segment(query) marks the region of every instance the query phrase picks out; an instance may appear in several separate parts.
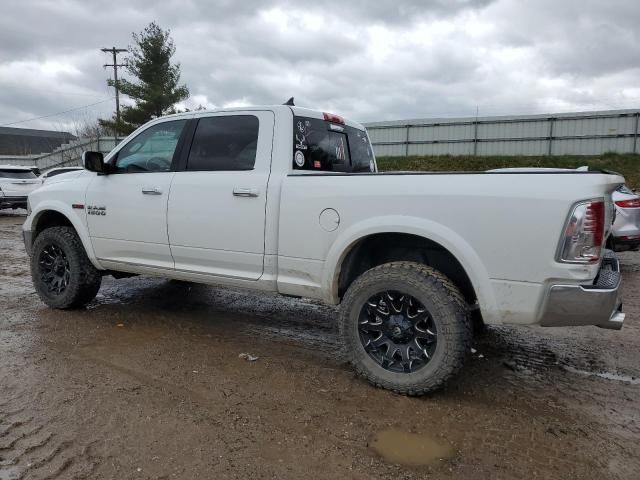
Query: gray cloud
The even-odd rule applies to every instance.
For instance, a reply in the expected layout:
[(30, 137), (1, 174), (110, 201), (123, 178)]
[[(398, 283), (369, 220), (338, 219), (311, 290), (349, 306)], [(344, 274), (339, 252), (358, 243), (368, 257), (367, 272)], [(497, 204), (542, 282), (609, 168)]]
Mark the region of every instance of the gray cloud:
[[(23, 120), (109, 99), (114, 93), (105, 84), (111, 72), (101, 67), (110, 59), (98, 49), (104, 46), (128, 46), (132, 31), (140, 31), (151, 19), (171, 30), (177, 47), (176, 60), (182, 64), (182, 78), (193, 94), (187, 106), (280, 103), (293, 94), (300, 105), (330, 109), (362, 121), (416, 117), (473, 115), (477, 107), (482, 115), (638, 106), (640, 99), (640, 3), (625, 1), (580, 0), (523, 2), (517, 0), (339, 1), (270, 0), (218, 1), (175, 0), (109, 1), (7, 1), (0, 17), (0, 124)], [(85, 109), (16, 126), (72, 128), (74, 124), (109, 115), (114, 106), (110, 101)]]

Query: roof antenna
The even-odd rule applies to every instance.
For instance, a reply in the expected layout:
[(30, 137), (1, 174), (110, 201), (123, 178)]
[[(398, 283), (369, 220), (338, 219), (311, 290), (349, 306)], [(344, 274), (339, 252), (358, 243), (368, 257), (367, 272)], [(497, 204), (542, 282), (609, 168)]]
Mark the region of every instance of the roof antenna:
[(283, 105), (291, 106), (295, 106), (294, 101), (294, 97), (292, 97), (288, 99)]

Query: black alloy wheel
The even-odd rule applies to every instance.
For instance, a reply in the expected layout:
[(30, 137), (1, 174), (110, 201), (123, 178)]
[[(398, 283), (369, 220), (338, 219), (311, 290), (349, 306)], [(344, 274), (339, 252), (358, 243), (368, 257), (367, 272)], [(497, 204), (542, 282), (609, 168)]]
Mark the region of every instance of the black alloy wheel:
[(101, 285), (102, 273), (96, 269), (89, 259), (78, 235), (72, 227), (66, 226), (54, 226), (45, 229), (37, 234), (32, 244), (30, 264), (33, 283), (37, 294), (43, 302), (53, 308), (66, 309), (82, 307), (91, 301), (96, 295)]
[(437, 331), (436, 326), (428, 310), (413, 296), (397, 291), (383, 291), (370, 297), (362, 307), (358, 321), (360, 341), (368, 355), (379, 365), (386, 370), (398, 373), (413, 373), (427, 365), (433, 356), (437, 345)]
[(382, 264), (365, 271), (350, 284), (342, 299), (339, 317), (339, 331), (343, 346), (343, 353), (357, 373), (374, 385), (407, 395), (422, 395), (442, 387), (459, 371), (469, 350), (471, 338), (471, 326), (467, 304), (463, 295), (447, 276), (427, 265), (406, 261), (398, 261)]
[(63, 294), (69, 285), (70, 277), (70, 267), (68, 258), (62, 249), (57, 245), (53, 244), (49, 244), (44, 247), (40, 253), (38, 261), (40, 276), (49, 293), (57, 295)]

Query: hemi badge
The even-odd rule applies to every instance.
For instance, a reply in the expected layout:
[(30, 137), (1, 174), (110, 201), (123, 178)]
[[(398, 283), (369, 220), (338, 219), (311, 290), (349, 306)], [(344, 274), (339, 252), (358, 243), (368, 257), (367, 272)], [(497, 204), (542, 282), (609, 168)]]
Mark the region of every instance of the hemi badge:
[(72, 208), (75, 209), (84, 209), (84, 205), (82, 204), (72, 204)]

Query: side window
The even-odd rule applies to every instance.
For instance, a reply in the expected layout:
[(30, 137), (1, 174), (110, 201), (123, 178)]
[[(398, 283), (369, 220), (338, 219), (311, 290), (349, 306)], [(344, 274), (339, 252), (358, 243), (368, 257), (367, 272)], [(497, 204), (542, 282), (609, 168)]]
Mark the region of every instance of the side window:
[(218, 171), (251, 170), (255, 165), (259, 126), (259, 121), (257, 117), (252, 115), (229, 115), (231, 116), (208, 117), (201, 118), (198, 123), (188, 157), (186, 169), (192, 171)]
[(187, 120), (177, 120), (156, 124), (146, 129), (130, 141), (118, 152), (115, 164), (115, 173), (164, 172), (170, 170), (173, 157), (179, 139)]

